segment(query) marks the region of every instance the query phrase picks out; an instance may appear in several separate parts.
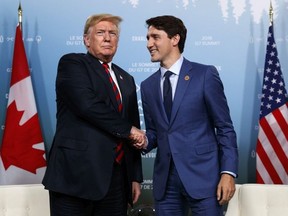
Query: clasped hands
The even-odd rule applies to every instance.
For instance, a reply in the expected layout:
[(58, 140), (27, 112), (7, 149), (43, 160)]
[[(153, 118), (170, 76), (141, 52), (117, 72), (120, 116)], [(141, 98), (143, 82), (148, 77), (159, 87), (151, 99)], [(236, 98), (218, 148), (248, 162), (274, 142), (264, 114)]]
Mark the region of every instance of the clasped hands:
[(146, 148), (148, 144), (147, 141), (145, 132), (133, 126), (132, 127), (130, 132), (130, 136), (129, 137), (132, 142), (132, 144), (135, 148), (140, 149)]

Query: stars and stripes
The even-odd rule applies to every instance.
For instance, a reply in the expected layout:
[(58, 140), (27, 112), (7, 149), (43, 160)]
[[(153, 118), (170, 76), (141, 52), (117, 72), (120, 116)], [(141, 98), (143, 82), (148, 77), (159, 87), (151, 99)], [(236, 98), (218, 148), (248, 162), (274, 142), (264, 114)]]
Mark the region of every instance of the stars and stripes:
[(261, 103), (259, 125), (259, 131), (256, 149), (256, 179), (257, 183), (270, 184), (288, 184), (288, 106), (288, 98), (278, 56), (273, 30), (273, 23), (270, 24), (268, 34), (266, 52), (265, 64), (262, 88)]

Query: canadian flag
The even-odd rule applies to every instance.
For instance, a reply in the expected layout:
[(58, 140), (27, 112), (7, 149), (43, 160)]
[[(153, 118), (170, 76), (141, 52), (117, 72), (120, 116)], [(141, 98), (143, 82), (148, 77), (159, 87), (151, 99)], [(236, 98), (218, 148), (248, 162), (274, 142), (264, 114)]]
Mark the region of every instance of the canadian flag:
[(41, 183), (46, 168), (45, 151), (41, 129), (37, 112), (32, 83), (21, 32), (19, 24), (16, 28), (13, 61), (9, 94), (4, 131), (0, 151), (0, 184), (24, 184)]

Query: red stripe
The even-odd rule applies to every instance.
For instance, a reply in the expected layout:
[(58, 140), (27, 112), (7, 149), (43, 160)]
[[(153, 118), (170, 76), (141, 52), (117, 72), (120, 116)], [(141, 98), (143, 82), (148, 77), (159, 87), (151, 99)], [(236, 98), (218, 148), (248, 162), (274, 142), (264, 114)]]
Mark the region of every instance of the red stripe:
[[(285, 119), (280, 111), (280, 109), (277, 109), (273, 111), (273, 114), (277, 121), (280, 128), (281, 128), (281, 132), (283, 133), (286, 138), (286, 141), (288, 141), (288, 125)], [(286, 104), (283, 106), (287, 106)]]
[(116, 151), (116, 155), (117, 155), (115, 160), (116, 160), (117, 163), (121, 163), (122, 160), (124, 155), (123, 147), (123, 143), (121, 142), (117, 144)]
[(263, 164), (274, 184), (282, 184), (282, 182), (277, 172), (273, 166), (273, 165), (270, 160), (270, 159), (258, 138), (257, 142), (257, 146), (256, 149), (257, 153)]
[(124, 155), (124, 151), (122, 150), (116, 158), (116, 162), (120, 164), (122, 160)]
[[(114, 81), (113, 80), (109, 71), (109, 68), (108, 64), (104, 63), (103, 64), (103, 65), (108, 76), (114, 92), (115, 94), (118, 105), (118, 111), (121, 112), (123, 108), (122, 102), (121, 100), (120, 93)], [(124, 155), (123, 147), (123, 143), (121, 142), (117, 144), (116, 151), (116, 156), (117, 154), (115, 161), (120, 164)]]
[(123, 145), (122, 142), (121, 142), (117, 144), (116, 151), (117, 152), (121, 150)]
[(257, 169), (256, 170), (256, 182), (260, 184), (264, 184), (264, 182), (262, 178)]
[(119, 103), (118, 110), (120, 112), (121, 112), (123, 108), (122, 102), (120, 105)]
[(286, 172), (287, 175), (288, 171), (288, 159), (283, 150), (281, 145), (278, 140), (265, 117), (260, 120), (260, 124), (268, 139), (270, 144), (275, 152), (275, 153), (279, 159)]
[(108, 64), (103, 63), (103, 66), (109, 78), (109, 80), (112, 86), (113, 90), (115, 94), (118, 105), (118, 111), (121, 112), (123, 108), (122, 102), (121, 100), (120, 93), (118, 89), (118, 88), (113, 80), (113, 79), (109, 71), (109, 67)]

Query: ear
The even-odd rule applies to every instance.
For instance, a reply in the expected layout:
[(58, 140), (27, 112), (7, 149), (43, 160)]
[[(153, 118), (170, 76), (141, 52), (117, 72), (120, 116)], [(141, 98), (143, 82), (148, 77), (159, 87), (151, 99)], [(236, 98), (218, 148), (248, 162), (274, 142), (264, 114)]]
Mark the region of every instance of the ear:
[(90, 46), (90, 38), (89, 34), (85, 34), (84, 36), (83, 34), (83, 38), (85, 46), (88, 47)]
[(177, 46), (180, 40), (180, 36), (181, 35), (177, 34), (176, 35), (172, 37), (172, 42), (173, 46)]

